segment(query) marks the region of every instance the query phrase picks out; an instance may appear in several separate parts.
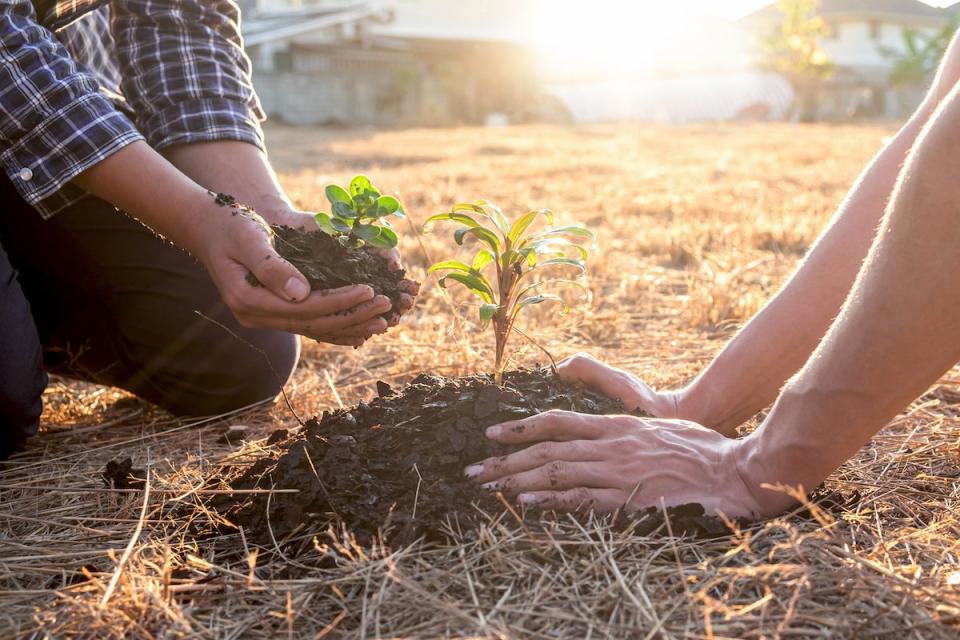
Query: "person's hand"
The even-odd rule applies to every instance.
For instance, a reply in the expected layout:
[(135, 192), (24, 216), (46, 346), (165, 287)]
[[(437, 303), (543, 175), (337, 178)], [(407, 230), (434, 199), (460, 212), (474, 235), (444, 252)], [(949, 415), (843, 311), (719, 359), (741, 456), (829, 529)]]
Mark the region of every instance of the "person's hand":
[[(380, 317), (392, 307), (386, 296), (376, 296), (368, 285), (355, 285), (328, 291), (311, 291), (306, 278), (291, 264), (279, 256), (272, 243), (269, 227), (262, 217), (246, 207), (216, 205), (211, 197), (207, 205), (199, 209), (183, 244), (205, 265), (224, 301), (244, 327), (271, 329), (300, 334), (327, 343), (358, 347), (373, 335), (387, 331), (387, 321)], [(313, 219), (310, 215), (293, 213), (282, 223), (303, 226)], [(260, 283), (260, 287), (252, 286), (247, 278), (251, 272)]]
[(527, 448), (506, 456), (486, 459), (465, 469), (465, 474), (490, 490), (500, 491), (527, 506), (567, 511), (588, 508), (605, 513), (623, 508), (632, 511), (645, 508), (700, 503), (708, 513), (747, 518), (774, 515), (781, 507), (760, 504), (754, 496), (763, 494), (744, 480), (739, 440), (733, 440), (693, 423), (677, 420), (645, 419), (629, 416), (595, 416), (563, 411), (550, 411), (526, 419), (493, 426), (487, 429), (487, 437), (503, 445), (531, 444)]
[(681, 418), (678, 401), (679, 395), (672, 391), (660, 392), (656, 391), (632, 374), (599, 361), (585, 353), (578, 353), (562, 361), (557, 368), (561, 377), (569, 381), (581, 383), (586, 387), (614, 399), (619, 399), (623, 404), (626, 411), (641, 410), (654, 417), (661, 418)]

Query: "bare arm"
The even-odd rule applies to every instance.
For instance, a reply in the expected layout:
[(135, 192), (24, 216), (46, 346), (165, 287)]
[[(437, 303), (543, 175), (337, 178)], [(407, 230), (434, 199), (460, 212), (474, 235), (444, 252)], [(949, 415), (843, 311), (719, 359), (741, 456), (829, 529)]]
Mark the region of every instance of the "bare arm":
[[(926, 128), (904, 170), (898, 190), (867, 261), (837, 321), (801, 372), (787, 385), (762, 426), (744, 441), (743, 467), (750, 487), (765, 482), (812, 488), (851, 455), (929, 385), (960, 360), (960, 290), (956, 278), (960, 265), (960, 184), (956, 181), (960, 143), (960, 88), (958, 84)], [(784, 498), (768, 490), (755, 494), (768, 513), (784, 505)]]
[(534, 445), (502, 458), (490, 458), (467, 468), (464, 472), (492, 489), (502, 490), (531, 505), (572, 509), (585, 504), (606, 510), (699, 502), (709, 511), (738, 516), (773, 516), (792, 504), (793, 498), (775, 489), (779, 485), (809, 490), (818, 484), (960, 358), (960, 288), (956, 276), (960, 268), (960, 184), (956, 177), (960, 159), (960, 85), (956, 86), (937, 109), (911, 152), (868, 256), (837, 318), (801, 371), (787, 385), (759, 430), (737, 441), (689, 422), (553, 412), (489, 428), (487, 436), (502, 443)]
[[(79, 175), (75, 180), (79, 186), (129, 213), (157, 232), (198, 258), (207, 269), (226, 303), (244, 326), (266, 328), (296, 333), (331, 342), (356, 346), (372, 334), (386, 330), (386, 322), (378, 316), (391, 308), (389, 299), (375, 295), (368, 286), (354, 286), (332, 292), (311, 292), (305, 278), (290, 264), (275, 253), (262, 218), (255, 214), (216, 204), (208, 190), (185, 175), (142, 141), (129, 145)], [(264, 286), (252, 287), (245, 279), (251, 271)]]
[(912, 117), (861, 174), (838, 211), (791, 279), (735, 337), (692, 383), (680, 391), (657, 392), (629, 373), (577, 355), (561, 365), (562, 374), (624, 401), (628, 409), (641, 408), (656, 417), (691, 420), (731, 436), (739, 424), (775, 400), (782, 386), (808, 359), (840, 311), (872, 243), (904, 161), (927, 122), (960, 77), (960, 47), (957, 36), (950, 47), (927, 97)]

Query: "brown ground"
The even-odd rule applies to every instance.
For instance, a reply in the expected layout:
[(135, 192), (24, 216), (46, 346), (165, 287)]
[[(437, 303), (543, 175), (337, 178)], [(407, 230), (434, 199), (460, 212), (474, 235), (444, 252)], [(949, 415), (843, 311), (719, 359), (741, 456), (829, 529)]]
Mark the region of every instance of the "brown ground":
[[(954, 371), (832, 476), (832, 487), (862, 492), (858, 506), (775, 521), (710, 541), (619, 533), (596, 521), (585, 525), (561, 518), (544, 531), (527, 531), (506, 511), (460, 543), (429, 548), (356, 545), (348, 532), (330, 531), (301, 545), (308, 551), (294, 557), (271, 545), (259, 547), (241, 535), (200, 541), (185, 534), (206, 477), (220, 463), (241, 464), (270, 446), (262, 439), (273, 429), (297, 424), (282, 404), (203, 422), (183, 423), (113, 390), (55, 380), (48, 393), (43, 436), (0, 472), (0, 638), (11, 634), (127, 638), (291, 635), (340, 637), (465, 635), (544, 637), (838, 637), (947, 638), (960, 634), (960, 388)], [(366, 171), (387, 191), (401, 195), (415, 223), (455, 201), (485, 196), (512, 212), (545, 205), (597, 229), (602, 247), (592, 262), (591, 304), (563, 319), (538, 310), (527, 326), (557, 357), (584, 349), (637, 372), (655, 385), (676, 385), (690, 378), (787, 275), (891, 127), (699, 126), (676, 128), (609, 125), (571, 128), (537, 127), (372, 132), (271, 129), (267, 134), (284, 183), (304, 208), (323, 204), (323, 186)], [(411, 278), (425, 282), (417, 309), (402, 325), (358, 350), (307, 345), (303, 365), (288, 391), (295, 410), (305, 416), (374, 396), (374, 380), (403, 383), (424, 369), (443, 375), (469, 374), (490, 367), (492, 340), (480, 335), (463, 296), (440, 291), (423, 271), (429, 261), (448, 256), (446, 231), (421, 239), (404, 222), (399, 228)], [(128, 456), (150, 475), (146, 493), (107, 491), (100, 476), (107, 461)], [(515, 357), (528, 365), (542, 357), (526, 348)]]

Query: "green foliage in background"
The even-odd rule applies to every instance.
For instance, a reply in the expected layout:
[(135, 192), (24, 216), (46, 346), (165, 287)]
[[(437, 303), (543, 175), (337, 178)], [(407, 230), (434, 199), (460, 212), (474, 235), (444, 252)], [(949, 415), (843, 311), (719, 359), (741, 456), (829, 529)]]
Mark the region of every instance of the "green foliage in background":
[(791, 84), (796, 95), (791, 110), (802, 122), (816, 120), (816, 103), (818, 86), (821, 81), (832, 76), (835, 71), (835, 65), (820, 44), (819, 39), (827, 34), (827, 25), (817, 13), (819, 0), (778, 0), (777, 7), (782, 16), (780, 27), (776, 33), (760, 41), (761, 56), (758, 62), (762, 69), (783, 75)]
[(896, 88), (906, 88), (923, 87), (931, 81), (960, 23), (960, 16), (953, 15), (945, 25), (930, 35), (911, 28), (904, 28), (901, 33), (904, 45), (902, 50), (885, 47), (879, 47), (880, 52), (890, 60), (893, 66), (889, 78), (890, 84)]

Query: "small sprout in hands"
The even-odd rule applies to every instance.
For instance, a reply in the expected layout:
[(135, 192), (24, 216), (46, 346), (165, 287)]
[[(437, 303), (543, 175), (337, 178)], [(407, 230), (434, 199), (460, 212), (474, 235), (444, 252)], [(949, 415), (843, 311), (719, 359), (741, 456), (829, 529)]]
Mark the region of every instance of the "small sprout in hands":
[[(430, 267), (429, 272), (446, 272), (438, 282), (443, 288), (451, 280), (462, 284), (480, 299), (479, 314), (481, 321), (492, 323), (496, 338), (495, 377), (497, 384), (501, 384), (508, 339), (520, 312), (527, 307), (545, 302), (556, 302), (562, 304), (562, 314), (570, 310), (562, 297), (545, 291), (571, 286), (587, 293), (582, 284), (570, 278), (556, 277), (556, 269), (574, 270), (577, 276), (585, 274), (588, 249), (596, 244), (593, 233), (579, 225), (553, 227), (554, 216), (548, 209), (530, 211), (510, 224), (499, 208), (481, 199), (473, 204), (456, 204), (450, 212), (433, 215), (425, 221), (424, 231), (428, 232), (433, 224), (440, 221), (450, 221), (463, 226), (454, 233), (456, 244), (462, 245), (467, 236), (474, 236), (482, 247), (470, 264), (454, 260), (441, 261)], [(546, 223), (546, 228), (537, 232), (531, 230), (539, 217)], [(495, 280), (487, 277), (486, 270)]]
[(349, 191), (337, 185), (329, 185), (326, 189), (326, 197), (331, 202), (332, 213), (317, 213), (315, 219), (322, 230), (335, 237), (345, 246), (359, 247), (367, 244), (374, 247), (386, 249), (395, 248), (399, 240), (386, 217), (391, 216), (404, 217), (405, 213), (399, 200), (393, 196), (383, 195), (374, 187), (366, 176), (357, 176), (350, 182)]

